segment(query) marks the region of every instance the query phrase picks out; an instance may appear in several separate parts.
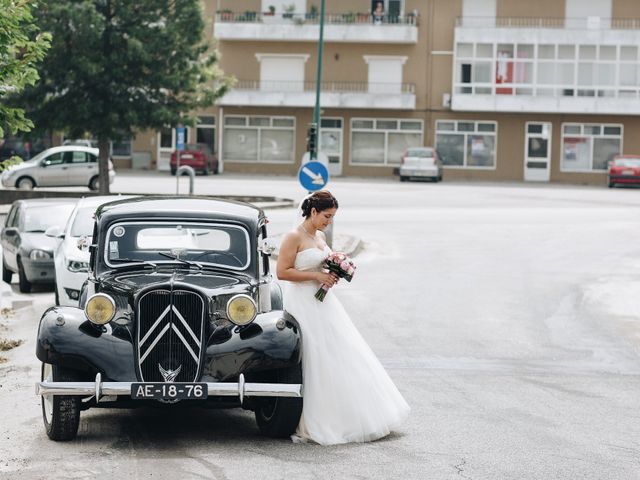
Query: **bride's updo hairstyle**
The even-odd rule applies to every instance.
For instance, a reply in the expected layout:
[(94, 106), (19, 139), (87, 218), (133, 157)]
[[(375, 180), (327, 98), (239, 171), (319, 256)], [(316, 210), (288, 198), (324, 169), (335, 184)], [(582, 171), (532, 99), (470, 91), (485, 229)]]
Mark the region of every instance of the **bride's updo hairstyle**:
[(314, 207), (317, 212), (333, 208), (338, 208), (338, 201), (330, 192), (325, 190), (315, 192), (303, 201), (301, 207), (303, 217), (307, 218), (311, 215), (311, 211)]

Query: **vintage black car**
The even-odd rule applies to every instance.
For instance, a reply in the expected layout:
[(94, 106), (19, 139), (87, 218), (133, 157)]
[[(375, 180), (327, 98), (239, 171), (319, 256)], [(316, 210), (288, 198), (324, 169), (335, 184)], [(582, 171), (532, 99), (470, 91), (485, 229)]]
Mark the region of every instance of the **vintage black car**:
[(48, 436), (54, 440), (70, 440), (77, 435), (81, 410), (96, 407), (129, 407), (151, 404), (170, 409), (187, 406), (240, 407), (254, 411), (260, 433), (273, 437), (286, 437), (296, 429), (302, 409), (301, 333), (295, 319), (282, 310), (282, 295), (269, 270), (270, 245), (263, 211), (249, 204), (195, 197), (139, 197), (107, 203), (98, 208), (90, 251), (90, 275), (81, 293), (80, 307), (51, 307), (40, 319), (36, 355), (42, 363), (42, 376), (35, 389), (42, 398), (43, 419)]

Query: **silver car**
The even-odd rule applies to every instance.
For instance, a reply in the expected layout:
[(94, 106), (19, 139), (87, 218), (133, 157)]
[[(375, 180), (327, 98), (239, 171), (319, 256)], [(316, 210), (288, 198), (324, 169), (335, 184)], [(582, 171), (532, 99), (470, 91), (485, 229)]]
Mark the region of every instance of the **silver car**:
[(33, 283), (48, 283), (53, 284), (55, 280), (54, 252), (60, 240), (45, 235), (45, 230), (54, 225), (64, 226), (78, 199), (69, 198), (39, 199), (18, 200), (13, 203), (0, 234), (0, 241), (2, 245), (2, 280), (10, 284), (14, 273), (18, 274), (20, 292), (29, 294)]
[[(76, 146), (68, 145), (47, 149), (31, 159), (2, 173), (0, 180), (4, 187), (15, 187), (21, 189), (31, 189), (35, 187), (82, 186), (87, 186), (92, 190), (97, 190), (99, 186), (98, 181), (98, 149), (84, 146)], [(109, 184), (113, 182), (115, 175), (112, 162), (109, 160)]]
[(442, 163), (439, 158), (436, 150), (432, 147), (413, 147), (407, 149), (403, 154), (401, 158), (401, 164), (399, 170), (400, 181), (405, 181), (411, 178), (429, 178), (437, 182), (442, 180), (443, 176), (443, 170)]

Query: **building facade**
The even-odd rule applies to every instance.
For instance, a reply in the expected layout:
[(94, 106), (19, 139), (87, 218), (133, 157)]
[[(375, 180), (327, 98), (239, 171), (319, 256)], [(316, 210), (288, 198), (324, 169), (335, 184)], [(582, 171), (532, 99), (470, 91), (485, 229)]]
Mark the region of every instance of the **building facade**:
[[(640, 153), (640, 136), (634, 134), (640, 126), (640, 3), (633, 0), (326, 0), (319, 148), (327, 157), (332, 175), (391, 176), (399, 164), (402, 152), (409, 146), (435, 145), (445, 165), (445, 178), (452, 179), (606, 184), (607, 161), (617, 153)], [(296, 174), (306, 149), (306, 132), (312, 119), (315, 100), (319, 4), (317, 0), (217, 0), (204, 3), (211, 26), (207, 34), (216, 39), (222, 69), (237, 80), (232, 90), (213, 107), (200, 113), (199, 127), (188, 129), (189, 141), (207, 142), (217, 153), (224, 172)], [(175, 145), (175, 130), (169, 127), (163, 131), (138, 135), (131, 145), (131, 158), (121, 157), (121, 164), (135, 166), (143, 153), (153, 168), (168, 170), (168, 158)]]

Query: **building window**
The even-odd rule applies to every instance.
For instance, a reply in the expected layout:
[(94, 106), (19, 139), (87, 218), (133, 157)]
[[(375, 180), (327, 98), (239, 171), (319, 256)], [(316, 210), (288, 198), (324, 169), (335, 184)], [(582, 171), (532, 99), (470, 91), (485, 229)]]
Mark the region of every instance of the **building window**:
[(302, 92), (305, 88), (305, 64), (309, 58), (309, 54), (267, 54), (257, 53), (256, 56), (260, 64), (260, 91), (283, 92)]
[(441, 160), (445, 166), (467, 168), (496, 168), (496, 156), (497, 124), (493, 122), (455, 121), (436, 121), (436, 149)]
[(622, 151), (622, 125), (616, 124), (562, 124), (562, 171), (581, 172), (606, 171), (610, 160)]
[(295, 119), (291, 117), (244, 116), (225, 116), (224, 120), (223, 141), (223, 153), (225, 161), (277, 163), (293, 163), (295, 151)]
[(398, 165), (404, 150), (411, 147), (422, 146), (423, 142), (423, 124), (421, 120), (385, 119), (356, 119), (351, 119), (351, 146), (350, 163), (354, 165), (368, 165), (375, 166)]
[(215, 143), (215, 116), (200, 116), (198, 119), (198, 123), (196, 126), (196, 143), (200, 143), (205, 144), (210, 148), (211, 152), (216, 152)]

